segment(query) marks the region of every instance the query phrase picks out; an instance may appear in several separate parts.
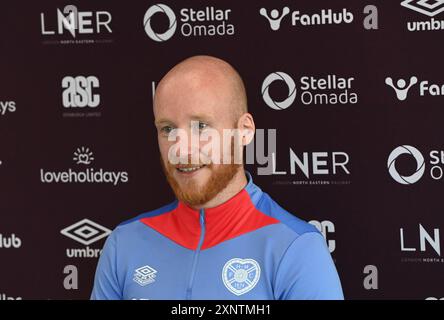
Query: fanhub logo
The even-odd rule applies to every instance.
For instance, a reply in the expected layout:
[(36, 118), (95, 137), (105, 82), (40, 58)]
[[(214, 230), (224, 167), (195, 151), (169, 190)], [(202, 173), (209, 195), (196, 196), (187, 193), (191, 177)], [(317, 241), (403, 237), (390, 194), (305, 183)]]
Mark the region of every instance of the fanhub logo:
[[(355, 104), (359, 101), (357, 93), (352, 91), (353, 87), (354, 77), (340, 77), (334, 74), (330, 74), (324, 77), (314, 76), (303, 76), (299, 78), (300, 102), (304, 105), (325, 105), (348, 104)], [(275, 110), (282, 110), (291, 106), (296, 98), (297, 91), (295, 82), (290, 75), (284, 72), (275, 72), (268, 75), (263, 81), (261, 90), (264, 102), (271, 108)], [(276, 101), (276, 99), (271, 97), (270, 88), (275, 81), (283, 82), (288, 88), (288, 95), (283, 101)]]
[(431, 20), (419, 21), (407, 21), (407, 27), (408, 31), (425, 31), (444, 30), (444, 20), (438, 20), (433, 18), (444, 11), (444, 0), (405, 0), (401, 2), (401, 6), (409, 9), (426, 16), (431, 17)]
[[(231, 9), (218, 9), (212, 6), (209, 6), (202, 9), (182, 8), (179, 16), (181, 24), (178, 25), (177, 17), (174, 11), (168, 6), (164, 4), (155, 4), (148, 8), (144, 16), (143, 23), (146, 34), (153, 40), (157, 42), (164, 42), (171, 38), (175, 34), (177, 27), (182, 35), (186, 37), (197, 36), (217, 36), (234, 35), (234, 25), (230, 23)], [(158, 13), (164, 15), (168, 20), (168, 28), (164, 31), (159, 31), (159, 26), (153, 26), (153, 19)]]
[(354, 17), (352, 13), (345, 8), (340, 11), (336, 12), (331, 9), (325, 10), (324, 8), (320, 13), (312, 14), (303, 14), (299, 11), (293, 11), (291, 16), (292, 26), (296, 26), (299, 25), (304, 26), (334, 24), (339, 24), (343, 23), (348, 24), (353, 22)]
[[(401, 78), (397, 80), (396, 85), (391, 77), (386, 77), (385, 82), (389, 87), (393, 88), (394, 91), (398, 100), (403, 101), (408, 98), (408, 93), (411, 92), (418, 94), (421, 97), (427, 96), (440, 97), (444, 96), (444, 83), (440, 84), (433, 83), (427, 80), (421, 80), (420, 82), (417, 76), (411, 76), (408, 81)], [(416, 91), (408, 91), (414, 87), (419, 89)], [(418, 83), (419, 81), (419, 86), (414, 86)]]
[[(40, 169), (40, 179), (42, 183), (110, 183), (115, 186), (120, 183), (128, 183), (128, 173), (125, 171), (118, 172), (110, 171), (106, 171), (101, 168), (98, 170), (91, 168), (81, 171), (76, 171), (70, 168), (69, 170), (64, 172), (57, 172), (45, 171), (44, 169)], [(73, 159), (77, 165), (90, 165), (94, 159), (93, 154), (88, 148), (82, 147), (75, 150)]]
[[(328, 25), (351, 24), (354, 20), (354, 14), (346, 8), (338, 9), (340, 10), (328, 9), (323, 9), (319, 12), (315, 13), (302, 13), (298, 10), (294, 10), (290, 13), (290, 8), (286, 6), (281, 11), (277, 9), (272, 9), (269, 14), (266, 8), (260, 8), (259, 14), (267, 19), (272, 30), (276, 31), (280, 29), (281, 23), (285, 17), (290, 14), (292, 28), (293, 27), (306, 27), (324, 25)], [(376, 6), (372, 5), (367, 5), (363, 11), (366, 16), (363, 23), (364, 28), (368, 30), (373, 29), (378, 29), (378, 12)]]
[(395, 85), (391, 77), (387, 77), (385, 80), (385, 83), (394, 90), (398, 99), (402, 101), (406, 100), (408, 92), (411, 87), (416, 84), (418, 80), (417, 77), (413, 76), (409, 79), (409, 81), (408, 85), (407, 82), (403, 79), (398, 79)]
[[(409, 185), (418, 182), (424, 175), (426, 167), (426, 161), (422, 153), (415, 147), (407, 145), (396, 147), (389, 155), (387, 163), (389, 173), (394, 180), (400, 184)], [(433, 180), (442, 180), (444, 173), (444, 150), (433, 150), (429, 152), (429, 158), (428, 162), (430, 166), (429, 172), (430, 176)], [(400, 173), (396, 165), (398, 158), (403, 155), (407, 155), (411, 159), (413, 159), (416, 165), (414, 171), (408, 175)]]
[(56, 11), (56, 28), (54, 28), (54, 22), (52, 26), (48, 26), (48, 20), (44, 12), (40, 14), (41, 26), (41, 34), (46, 37), (64, 36), (65, 34), (69, 34), (71, 38), (60, 41), (45, 41), (44, 43), (57, 43), (61, 44), (74, 43), (87, 43), (112, 42), (112, 40), (96, 39), (77, 40), (79, 35), (104, 34), (112, 33), (111, 25), (112, 15), (107, 11), (79, 11), (75, 5), (67, 5), (62, 10), (58, 9)]
[(266, 18), (269, 21), (271, 29), (274, 31), (279, 30), (281, 22), (281, 21), (290, 11), (291, 10), (287, 7), (282, 8), (282, 13), (281, 13), (276, 9), (271, 10), (270, 15), (268, 15), (267, 11), (264, 7), (260, 9), (260, 14)]
[[(303, 14), (298, 10), (296, 10), (291, 13), (291, 23), (293, 27), (298, 26), (305, 26), (333, 24), (339, 24), (344, 23), (348, 24), (352, 22), (354, 18), (353, 14), (344, 7), (341, 11), (335, 11), (331, 9), (322, 9), (319, 13), (311, 14)], [(284, 7), (280, 15), (277, 9), (272, 9), (269, 16), (265, 8), (261, 8), (259, 12), (264, 17), (269, 21), (271, 29), (275, 31), (280, 28), (281, 21), (286, 15), (290, 13), (290, 9), (288, 7)]]
[(103, 226), (88, 219), (84, 219), (80, 221), (61, 230), (61, 234), (78, 242), (86, 246), (86, 248), (66, 249), (66, 255), (70, 258), (76, 257), (98, 258), (101, 252), (101, 249), (93, 249), (88, 246), (92, 244), (103, 238), (107, 237), (112, 231)]

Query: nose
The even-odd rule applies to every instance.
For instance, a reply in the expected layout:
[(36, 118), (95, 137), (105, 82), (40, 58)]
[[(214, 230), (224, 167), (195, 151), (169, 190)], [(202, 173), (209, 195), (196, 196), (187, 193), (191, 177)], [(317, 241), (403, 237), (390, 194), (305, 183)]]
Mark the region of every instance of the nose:
[(174, 143), (170, 148), (169, 153), (180, 159), (180, 163), (185, 164), (199, 164), (200, 144), (200, 137), (198, 127), (197, 130), (191, 126), (185, 126), (187, 127), (176, 128), (174, 135), (175, 136), (169, 137), (170, 141), (174, 141)]

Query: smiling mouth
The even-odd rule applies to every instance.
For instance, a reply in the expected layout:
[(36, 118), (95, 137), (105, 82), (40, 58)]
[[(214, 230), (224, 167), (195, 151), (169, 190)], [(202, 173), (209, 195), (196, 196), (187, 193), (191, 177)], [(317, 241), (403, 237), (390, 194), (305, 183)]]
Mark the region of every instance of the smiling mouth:
[(177, 170), (182, 173), (191, 173), (196, 171), (206, 166), (204, 165), (198, 165), (194, 166), (180, 167), (176, 167)]

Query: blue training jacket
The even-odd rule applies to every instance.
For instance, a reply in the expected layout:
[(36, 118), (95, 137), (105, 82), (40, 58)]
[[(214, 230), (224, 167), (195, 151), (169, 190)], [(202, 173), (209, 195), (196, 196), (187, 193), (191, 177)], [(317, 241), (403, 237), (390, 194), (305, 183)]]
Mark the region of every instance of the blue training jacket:
[(344, 299), (339, 277), (323, 236), (315, 227), (291, 214), (281, 207), (266, 193), (253, 183), (251, 176), (247, 171), (248, 183), (245, 188), (226, 202), (214, 208), (196, 210), (177, 200), (159, 209), (142, 214), (117, 226), (107, 239), (98, 263), (91, 299), (160, 299), (164, 300), (179, 299), (217, 300), (252, 299), (268, 300), (277, 299)]

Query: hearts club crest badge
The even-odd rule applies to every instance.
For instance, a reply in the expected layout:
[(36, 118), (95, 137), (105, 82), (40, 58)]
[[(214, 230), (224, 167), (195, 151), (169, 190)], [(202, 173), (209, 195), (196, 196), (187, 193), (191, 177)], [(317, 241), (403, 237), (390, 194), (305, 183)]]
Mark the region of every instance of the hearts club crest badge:
[(258, 262), (253, 259), (249, 259), (233, 258), (225, 263), (222, 272), (222, 279), (225, 286), (229, 291), (238, 296), (239, 296), (248, 292), (254, 288), (258, 282), (260, 277), (260, 272), (261, 270)]

